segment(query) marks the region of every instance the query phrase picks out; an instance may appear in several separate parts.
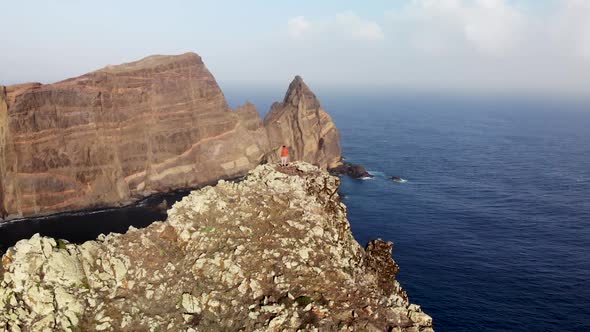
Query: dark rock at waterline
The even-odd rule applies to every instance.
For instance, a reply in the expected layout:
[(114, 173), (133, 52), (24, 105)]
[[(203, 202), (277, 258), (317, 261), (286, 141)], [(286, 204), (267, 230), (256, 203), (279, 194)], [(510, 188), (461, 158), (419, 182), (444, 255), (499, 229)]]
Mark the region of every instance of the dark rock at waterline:
[(154, 209), (159, 211), (166, 212), (169, 206), (168, 207), (168, 203), (166, 199), (162, 199), (164, 200), (154, 207)]
[(361, 165), (357, 165), (345, 162), (342, 163), (342, 164), (336, 167), (330, 169), (330, 173), (336, 175), (347, 175), (353, 178), (364, 178), (368, 177), (371, 178), (374, 177)]

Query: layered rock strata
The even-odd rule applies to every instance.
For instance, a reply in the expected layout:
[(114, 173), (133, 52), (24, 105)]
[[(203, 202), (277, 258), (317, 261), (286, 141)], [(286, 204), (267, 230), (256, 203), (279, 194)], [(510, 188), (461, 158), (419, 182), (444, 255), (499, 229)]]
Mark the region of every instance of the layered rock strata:
[(249, 104), (235, 111), (230, 110), (217, 83), (198, 55), (188, 53), (176, 56), (151, 56), (139, 61), (105, 68), (79, 77), (47, 85), (36, 83), (0, 87), (0, 220), (91, 208), (125, 205), (154, 193), (201, 186), (221, 179), (241, 176), (262, 162), (277, 160), (281, 145), (290, 145), (295, 158), (324, 167), (332, 166), (340, 160), (338, 133), (330, 117), (322, 110), (316, 97), (299, 77), (294, 80), (286, 94), (284, 102), (276, 105), (263, 123), (254, 106)]
[(140, 230), (131, 228), (126, 234), (112, 234), (78, 245), (39, 236), (20, 241), (3, 257), (0, 272), (0, 330), (19, 331), (64, 330), (71, 331), (294, 331), (301, 329), (312, 331), (432, 331), (432, 319), (411, 302), (394, 277), (399, 268), (391, 258), (391, 243), (372, 241), (365, 251), (353, 238), (346, 216), (346, 208), (337, 195), (339, 179), (307, 163), (297, 163), (291, 167), (275, 169), (272, 165), (259, 165), (243, 181), (236, 183), (221, 180), (216, 186), (195, 191), (168, 210), (168, 219)]

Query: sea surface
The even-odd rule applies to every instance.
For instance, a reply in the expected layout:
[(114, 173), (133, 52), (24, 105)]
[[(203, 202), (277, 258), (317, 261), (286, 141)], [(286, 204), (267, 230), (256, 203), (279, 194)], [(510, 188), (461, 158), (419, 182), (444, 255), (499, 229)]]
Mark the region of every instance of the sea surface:
[[(380, 238), (394, 242), (394, 258), (401, 268), (398, 278), (414, 303), (418, 304), (433, 317), (436, 331), (590, 331), (590, 103), (510, 98), (478, 98), (407, 95), (360, 96), (319, 93), (323, 105), (332, 115), (341, 132), (344, 156), (350, 162), (363, 164), (376, 177), (369, 180), (343, 179), (341, 190), (355, 237), (363, 246), (371, 239)], [(165, 197), (168, 205), (186, 193), (152, 198), (135, 207), (38, 219), (33, 222), (16, 222), (0, 227), (0, 250), (36, 232), (80, 242), (110, 231), (124, 232), (130, 224), (139, 227), (165, 218), (165, 213), (156, 207)], [(276, 97), (262, 94), (252, 100), (264, 110)], [(228, 93), (231, 106), (244, 102), (243, 95)], [(402, 183), (389, 180), (393, 175), (407, 180)]]
[[(406, 97), (326, 99), (323, 104), (333, 116), (342, 135), (343, 151), (349, 161), (362, 164), (376, 175), (374, 179), (362, 181), (344, 178), (342, 188), (353, 233), (362, 245), (374, 237), (394, 241), (394, 258), (401, 267), (399, 279), (411, 299), (432, 316), (436, 331), (590, 331), (590, 104), (510, 99), (476, 98)], [(388, 180), (392, 175), (408, 181), (399, 183)]]

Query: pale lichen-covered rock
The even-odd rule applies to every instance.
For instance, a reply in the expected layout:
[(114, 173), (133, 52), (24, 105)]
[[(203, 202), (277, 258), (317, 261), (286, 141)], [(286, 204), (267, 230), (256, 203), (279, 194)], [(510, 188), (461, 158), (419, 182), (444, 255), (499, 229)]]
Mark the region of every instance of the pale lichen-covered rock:
[(346, 216), (346, 208), (337, 195), (339, 179), (307, 163), (298, 162), (289, 167), (259, 165), (241, 182), (219, 181), (216, 186), (194, 191), (172, 207), (165, 222), (157, 222), (142, 230), (132, 228), (125, 234), (110, 234), (78, 246), (38, 236), (21, 241), (4, 256), (0, 277), (0, 331), (33, 331), (54, 330), (77, 331), (216, 331), (295, 331), (299, 329), (314, 331), (432, 331), (432, 319), (416, 305), (411, 304), (395, 277), (397, 266), (391, 258), (391, 243), (373, 240), (366, 251), (354, 240)]
[(182, 295), (182, 306), (187, 314), (198, 314), (202, 311), (200, 305), (198, 298), (194, 297), (191, 295), (187, 293), (186, 293)]

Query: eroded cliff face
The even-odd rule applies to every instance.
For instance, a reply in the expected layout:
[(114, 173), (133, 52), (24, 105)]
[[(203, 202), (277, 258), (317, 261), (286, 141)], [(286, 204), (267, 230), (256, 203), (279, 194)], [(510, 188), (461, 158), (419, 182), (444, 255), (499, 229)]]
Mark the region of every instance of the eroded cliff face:
[(78, 245), (39, 236), (20, 241), (3, 256), (0, 268), (0, 330), (133, 331), (294, 331), (301, 329), (309, 331), (432, 331), (432, 319), (411, 302), (395, 278), (399, 266), (391, 258), (392, 244), (379, 240), (371, 242), (364, 251), (354, 239), (346, 215), (346, 206), (341, 203), (337, 192), (339, 179), (309, 164), (299, 162), (286, 168), (269, 165), (258, 166), (240, 183), (221, 181), (215, 186), (195, 191), (168, 210), (168, 219), (140, 230), (131, 228), (126, 234), (112, 234)]
[(125, 205), (154, 193), (200, 186), (221, 179), (241, 176), (265, 160), (273, 160), (282, 144), (293, 146), (296, 158), (326, 167), (341, 159), (337, 130), (328, 115), (309, 99), (310, 91), (299, 77), (292, 83), (280, 116), (268, 118), (266, 122), (271, 129), (265, 128), (253, 105), (248, 104), (236, 111), (229, 109), (221, 90), (199, 56), (192, 52), (176, 56), (150, 56), (139, 61), (105, 68), (79, 77), (48, 85), (34, 83), (0, 88), (0, 220), (90, 208)]
[(7, 214), (4, 204), (4, 194), (5, 188), (4, 184), (6, 175), (6, 166), (5, 168), (6, 152), (7, 129), (8, 113), (8, 109), (6, 99), (6, 91), (5, 87), (0, 85), (0, 220), (2, 220)]
[(282, 102), (273, 103), (271, 110), (264, 119), (264, 124), (268, 132), (270, 146), (273, 152), (272, 159), (278, 159), (278, 151), (283, 144), (289, 146), (293, 159), (309, 162), (325, 169), (339, 166), (341, 159), (341, 150), (339, 133), (329, 114), (322, 108), (319, 101), (315, 95), (303, 81), (301, 77), (296, 76), (291, 84)]

